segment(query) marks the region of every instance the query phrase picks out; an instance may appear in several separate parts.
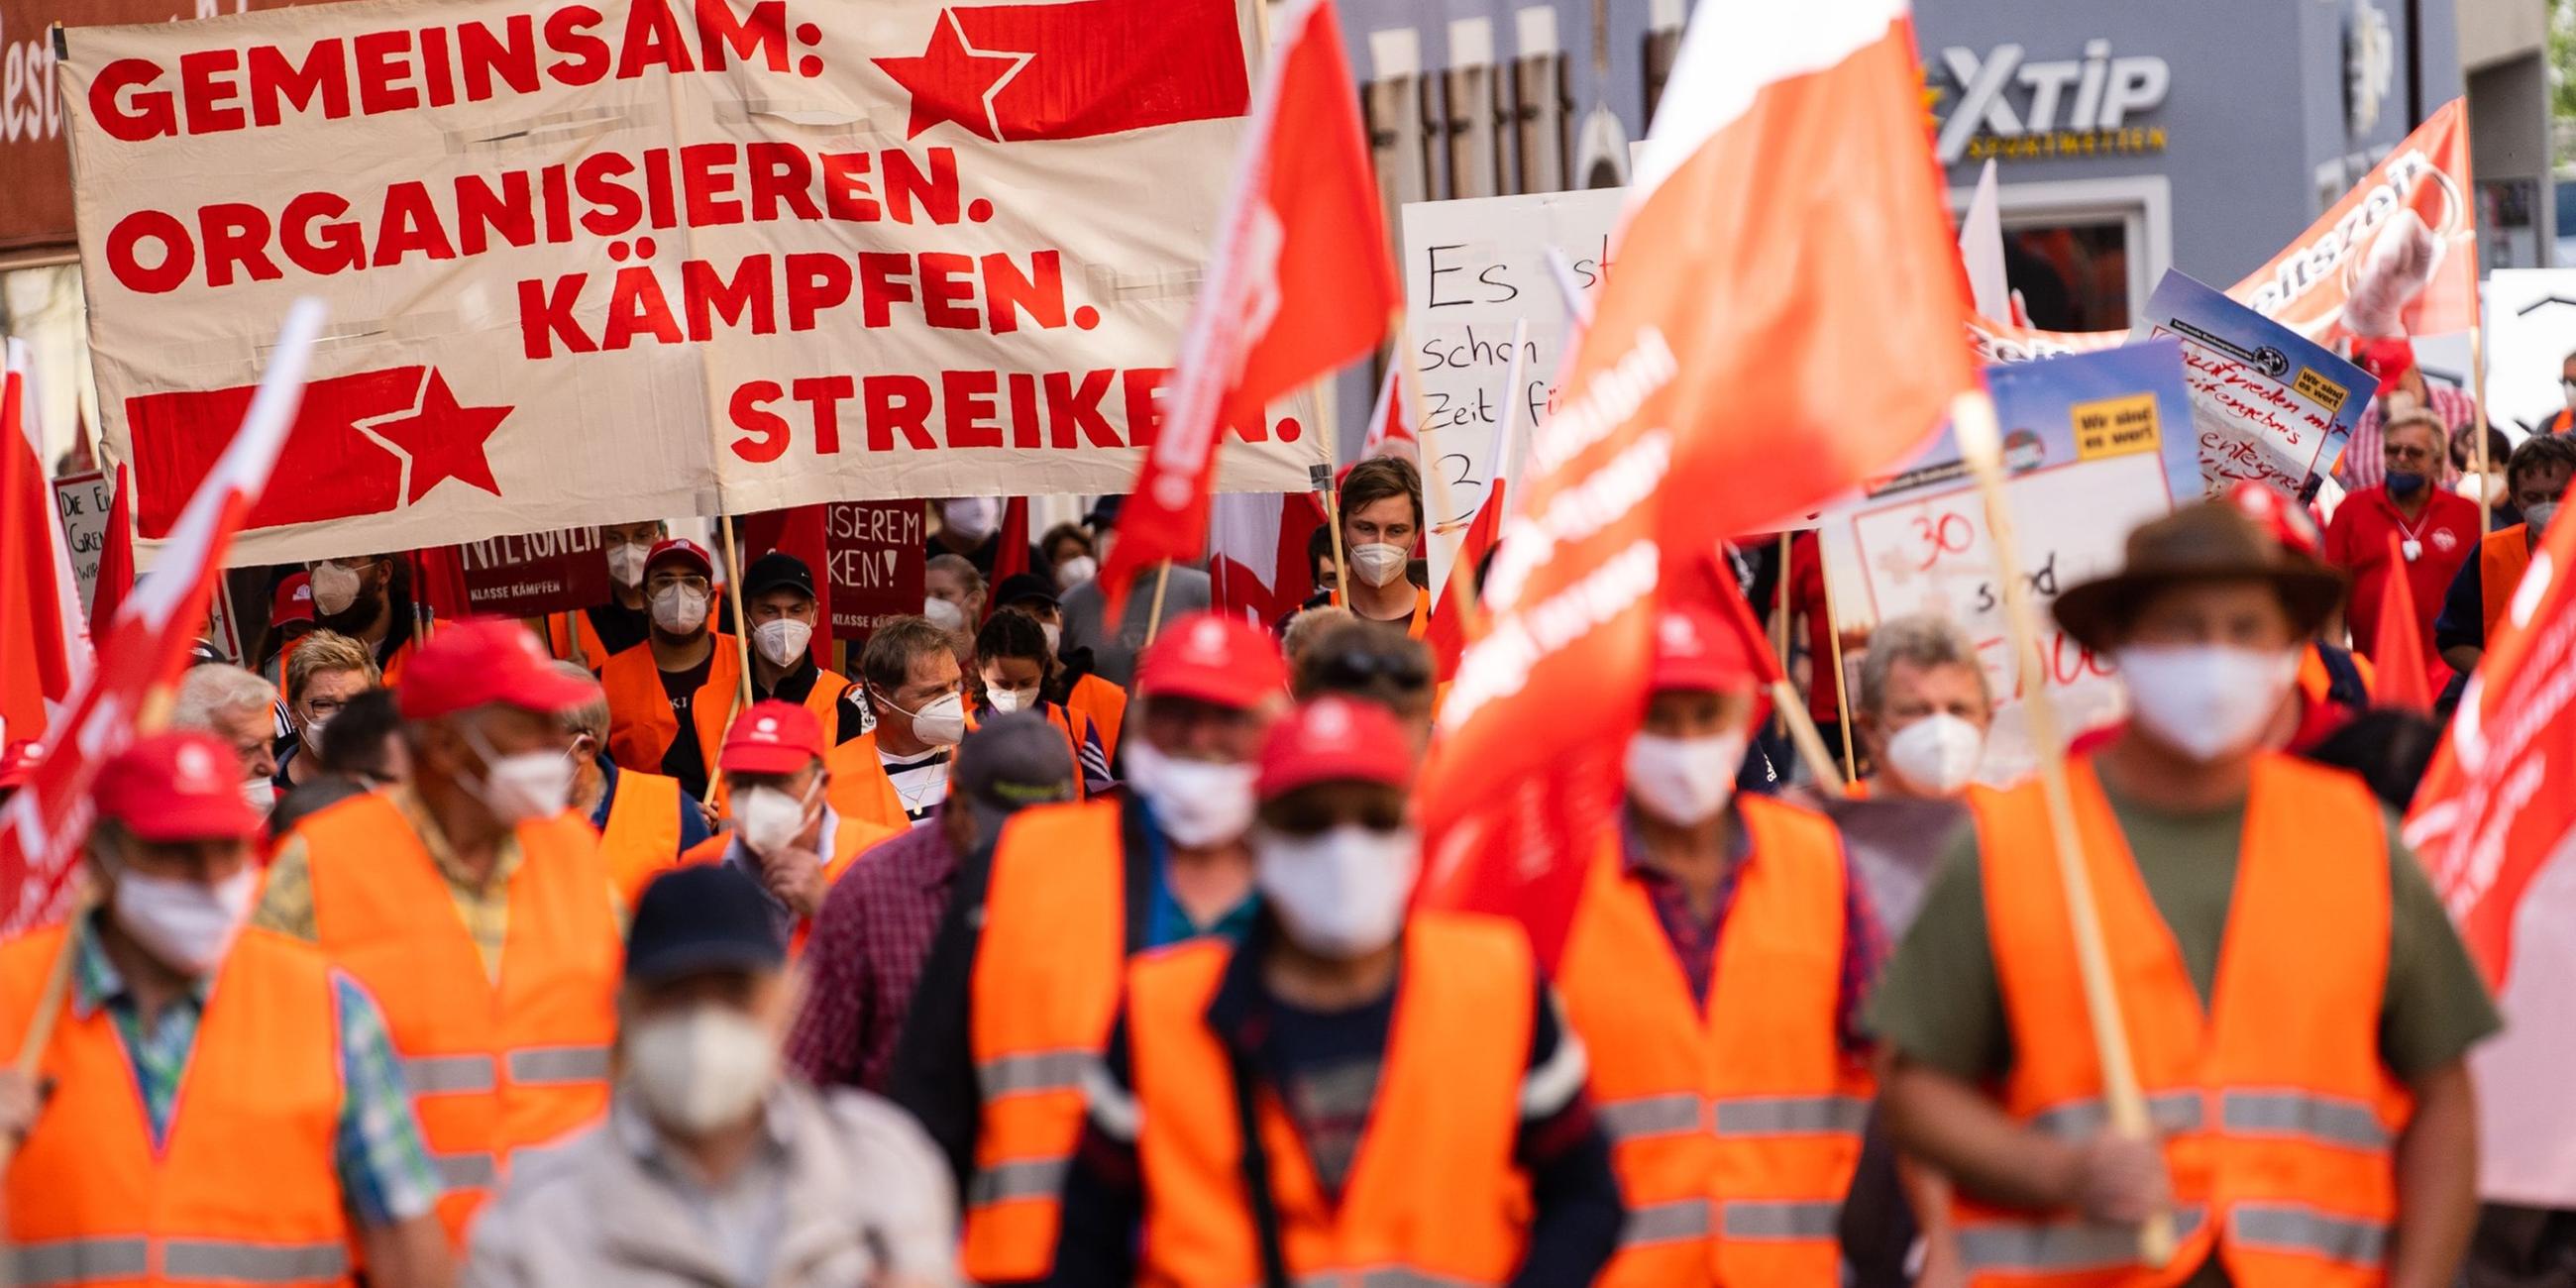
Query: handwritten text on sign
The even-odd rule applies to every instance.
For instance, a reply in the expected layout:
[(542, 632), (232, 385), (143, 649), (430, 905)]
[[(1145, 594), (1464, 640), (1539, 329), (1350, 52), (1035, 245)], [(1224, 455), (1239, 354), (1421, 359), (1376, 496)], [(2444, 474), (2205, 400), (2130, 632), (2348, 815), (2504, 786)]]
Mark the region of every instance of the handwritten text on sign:
[(2310, 478), (2332, 467), (2369, 397), (2372, 382), (2349, 362), (2185, 275), (2169, 271), (2151, 298), (2136, 335), (2173, 338), (2181, 343), (2206, 494), (2216, 495), (2243, 479), (2263, 482), (2288, 495), (2301, 495)]
[[(1434, 524), (1468, 522), (1483, 503), (1497, 464), (1495, 435), (1508, 397), (1522, 438), (1544, 430), (1556, 400), (1555, 384), (1572, 334), (1566, 303), (1548, 264), (1551, 248), (1566, 257), (1577, 286), (1595, 291), (1612, 270), (1608, 244), (1624, 199), (1623, 189), (1590, 190), (1406, 204), (1402, 214), (1411, 353), (1400, 355), (1421, 391), (1424, 469), (1444, 472), (1454, 514), (1430, 516)], [(1527, 322), (1520, 389), (1504, 390), (1515, 324)], [(1430, 583), (1446, 586), (1448, 543), (1432, 541)]]
[(838, 504), (826, 510), (826, 536), (833, 621), (830, 627), (836, 638), (862, 642), (878, 627), (895, 617), (921, 614), (926, 596), (925, 509), (919, 500)]
[[(254, 561), (414, 546), (664, 514), (742, 512), (864, 498), (1119, 491), (1133, 478), (1209, 243), (1250, 90), (1237, 0), (1094, 0), (1011, 7), (886, 0), (845, 10), (800, 0), (613, 0), (536, 8), (514, 0), (385, 0), (163, 25), (71, 29), (62, 65), (105, 429), (136, 467), (138, 530), (157, 537), (223, 444), (257, 371), (258, 345), (295, 295), (326, 297), (334, 320), (280, 473), (235, 552)], [(1235, 426), (1220, 460), (1220, 487), (1296, 490), (1321, 448), (1299, 429)]]
[(93, 604), (97, 576), (108, 533), (108, 520), (113, 498), (113, 485), (102, 471), (91, 471), (53, 479), (54, 496), (83, 610)]

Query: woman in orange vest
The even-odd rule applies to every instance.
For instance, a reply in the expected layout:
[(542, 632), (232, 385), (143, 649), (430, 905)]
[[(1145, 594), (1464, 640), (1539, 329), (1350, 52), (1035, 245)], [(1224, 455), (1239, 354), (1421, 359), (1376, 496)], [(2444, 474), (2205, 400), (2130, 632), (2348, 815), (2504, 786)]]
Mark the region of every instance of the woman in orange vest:
[[(101, 904), (68, 927), (58, 925), (0, 944), (0, 1039), (18, 1051), (41, 1008), (59, 1008), (33, 1077), (0, 1069), (0, 1137), (16, 1145), (6, 1173), (5, 1223), (12, 1283), (28, 1285), (253, 1283), (318, 1287), (351, 1283), (350, 1247), (362, 1252), (371, 1284), (446, 1285), (451, 1257), (433, 1212), (440, 1181), (404, 1102), (405, 1090), (376, 1002), (308, 945), (242, 926), (257, 884), (253, 845), (264, 825), (239, 794), (240, 763), (226, 743), (198, 731), (145, 736), (100, 767), (93, 792), (98, 815), (86, 848)], [(68, 953), (69, 999), (52, 970)]]
[(994, 590), (995, 610), (1015, 609), (1037, 620), (1044, 639), (1044, 652), (1048, 663), (1045, 689), (1052, 701), (1088, 720), (1109, 755), (1116, 755), (1128, 701), (1127, 690), (1091, 671), (1089, 651), (1079, 649), (1070, 658), (1061, 653), (1062, 611), (1053, 582), (1030, 572), (1003, 577)]
[[(2295, 682), (2298, 650), (2341, 601), (2342, 580), (2223, 503), (2202, 503), (2131, 534), (2125, 571), (2066, 590), (2053, 609), (2070, 638), (2116, 661), (2135, 716), (2111, 742), (2067, 765), (2080, 844), (2152, 1142), (2116, 1134), (2041, 786), (1970, 795), (1974, 827), (1957, 842), (1871, 1004), (1871, 1023), (1895, 1052), (1884, 1101), (1894, 1139), (1954, 1178), (1959, 1251), (1975, 1285), (2434, 1288), (2450, 1284), (2475, 1218), (2475, 1108), (2464, 1053), (2498, 1026), (2494, 1008), (2425, 875), (2364, 785), (2347, 774), (2260, 750), (2265, 727)], [(2140, 1264), (2139, 1222), (2159, 1210), (2169, 1215), (2180, 1246), (2161, 1269)]]
[(1504, 920), (1461, 914), (1405, 914), (1421, 855), (1406, 796), (1416, 768), (1409, 739), (1380, 707), (1330, 696), (1300, 708), (1271, 729), (1259, 755), (1256, 855), (1264, 918), (1244, 945), (1201, 939), (1130, 963), (1126, 1005), (1101, 1066), (1084, 1080), (1088, 1121), (1068, 1180), (1054, 1286), (1373, 1283), (1578, 1285), (1590, 1283), (1613, 1249), (1622, 1217), (1606, 1145), (1583, 1091), (1584, 1047), (1563, 1030), (1521, 928)]
[(1872, 1089), (1857, 1011), (1884, 953), (1876, 922), (1827, 819), (1777, 799), (1735, 796), (1735, 780), (1757, 713), (1756, 643), (1714, 613), (1670, 611), (1658, 621), (1646, 717), (1627, 754), (1628, 811), (1594, 856), (1557, 973), (1569, 1020), (1591, 1054), (1592, 1084), (1630, 1214), (1619, 1255), (1599, 1282), (1627, 1288), (1734, 1285), (1833, 1286), (1838, 1277), (1837, 1218), (1859, 1157)]
[(1109, 749), (1106, 739), (1087, 717), (1049, 694), (1055, 692), (1060, 668), (1035, 617), (1016, 609), (1002, 609), (988, 618), (975, 637), (974, 668), (981, 701), (973, 715), (978, 724), (999, 714), (1025, 710), (1039, 715), (1064, 736), (1079, 768), (1078, 798), (1100, 793), (1115, 785), (1108, 763)]
[(703, 799), (711, 779), (715, 754), (740, 698), (742, 654), (737, 639), (713, 628), (713, 560), (699, 544), (680, 537), (655, 545), (644, 574), (655, 623), (649, 640), (610, 657), (598, 672), (612, 709), (608, 751), (620, 767), (674, 777), (690, 795)]

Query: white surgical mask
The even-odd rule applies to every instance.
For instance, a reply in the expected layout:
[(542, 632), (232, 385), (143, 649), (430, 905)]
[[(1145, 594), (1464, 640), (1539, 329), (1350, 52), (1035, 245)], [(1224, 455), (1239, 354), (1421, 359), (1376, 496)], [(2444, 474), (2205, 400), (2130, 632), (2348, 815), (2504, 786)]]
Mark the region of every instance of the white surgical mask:
[(1294, 837), (1262, 830), (1255, 832), (1256, 884), (1289, 938), (1306, 951), (1328, 958), (1346, 960), (1381, 950), (1396, 940), (1419, 866), (1419, 836), (1409, 827), (1385, 833), (1349, 823), (1312, 836)]
[(1056, 566), (1055, 573), (1056, 584), (1060, 590), (1069, 590), (1076, 586), (1092, 580), (1098, 573), (1098, 561), (1090, 555), (1080, 555), (1066, 560)]
[(480, 733), (468, 725), (464, 730), (465, 739), (486, 761), (485, 775), (479, 783), (468, 778), (462, 782), (504, 826), (513, 826), (552, 817), (566, 810), (577, 769), (564, 752), (540, 750), (505, 756), (498, 755)]
[(925, 598), (923, 616), (935, 626), (946, 631), (960, 631), (966, 624), (965, 614), (961, 606), (951, 601), (937, 598)]
[(2260, 652), (2225, 645), (2134, 646), (2116, 651), (2113, 658), (2125, 683), (2136, 721), (2160, 740), (2201, 762), (2211, 762), (2251, 747), (2276, 714), (2298, 672), (2298, 651)]
[(627, 1065), (633, 1086), (654, 1121), (685, 1134), (699, 1135), (740, 1122), (757, 1107), (775, 1083), (778, 1069), (776, 1046), (771, 1034), (752, 1017), (732, 1007), (702, 1002), (682, 1010), (649, 1018), (635, 1025), (626, 1036)]
[(735, 808), (735, 818), (738, 834), (746, 847), (761, 857), (772, 857), (788, 848), (804, 830), (813, 815), (815, 800), (812, 792), (803, 800), (775, 787), (760, 786), (744, 793)]
[(1202, 849), (1243, 836), (1255, 814), (1254, 765), (1175, 759), (1141, 738), (1122, 751), (1127, 784), (1142, 795), (1153, 811), (1154, 817), (1174, 843), (1188, 849)]
[(944, 525), (970, 543), (980, 543), (997, 532), (1002, 510), (999, 499), (986, 497), (953, 499), (945, 502), (941, 511)]
[(321, 753), (321, 744), (324, 731), (331, 717), (315, 717), (301, 723), (298, 730), (299, 738), (306, 750), (318, 757)]
[(753, 629), (754, 645), (761, 656), (773, 665), (784, 668), (791, 667), (808, 651), (813, 632), (811, 624), (792, 618), (781, 618), (759, 624)]
[(889, 702), (889, 706), (908, 717), (915, 738), (930, 746), (953, 746), (962, 741), (965, 730), (965, 710), (962, 697), (952, 691), (927, 704), (918, 712), (908, 711)]
[(1697, 738), (1677, 738), (1640, 732), (1631, 738), (1626, 754), (1625, 775), (1629, 795), (1645, 811), (1661, 821), (1679, 826), (1695, 826), (1715, 816), (1730, 801), (1748, 743), (1746, 734), (1737, 732)]
[(1053, 623), (1041, 623), (1041, 629), (1049, 655), (1054, 656), (1060, 654), (1061, 640), (1061, 626)]
[(651, 612), (654, 625), (672, 635), (691, 635), (705, 624), (709, 607), (709, 595), (686, 586), (672, 584), (653, 596), (651, 602)]
[(156, 959), (175, 970), (198, 977), (215, 969), (248, 917), (257, 888), (257, 873), (249, 866), (213, 886), (188, 879), (147, 876), (118, 865), (113, 906), (118, 923)]
[(986, 688), (987, 700), (996, 713), (1006, 714), (1034, 708), (1038, 703), (1039, 688), (1016, 689), (997, 686), (988, 681)]
[(241, 793), (247, 805), (262, 819), (266, 819), (273, 809), (277, 798), (277, 791), (273, 780), (264, 777), (245, 779), (241, 785)]
[(1962, 790), (1971, 780), (1983, 754), (1984, 734), (1972, 723), (1947, 713), (1935, 713), (1905, 726), (1889, 737), (1886, 754), (1889, 769), (1916, 791), (1935, 796), (1951, 796)]
[(1403, 547), (1386, 543), (1364, 543), (1351, 548), (1349, 555), (1354, 569), (1360, 578), (1372, 586), (1384, 587), (1401, 577), (1410, 559), (1410, 551)]
[(335, 616), (348, 610), (356, 601), (362, 586), (362, 575), (356, 570), (326, 562), (312, 568), (309, 573), (309, 583), (317, 613), (327, 616)]
[(620, 543), (607, 549), (607, 561), (610, 575), (617, 584), (631, 588), (641, 585), (650, 548), (648, 543)]

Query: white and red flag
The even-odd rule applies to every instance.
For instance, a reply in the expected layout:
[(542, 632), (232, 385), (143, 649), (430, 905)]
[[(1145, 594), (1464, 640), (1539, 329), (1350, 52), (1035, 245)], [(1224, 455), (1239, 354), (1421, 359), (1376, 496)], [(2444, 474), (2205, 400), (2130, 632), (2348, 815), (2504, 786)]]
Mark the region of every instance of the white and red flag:
[(0, 377), (0, 741), (42, 738), (52, 709), (61, 706), (89, 664), (89, 638), (43, 458), (31, 402), (32, 364), (24, 342), (10, 339)]
[(2480, 1194), (2490, 1200), (2547, 1208), (2576, 1207), (2576, 1099), (2566, 1095), (2567, 1070), (2576, 1064), (2576, 1026), (2567, 1022), (2566, 998), (2576, 993), (2576, 685), (2576, 523), (2553, 524), (2529, 564), (2417, 796), (2404, 830), (2502, 1005), (2507, 1029), (2472, 1056), (2482, 1114)]
[(1369, 421), (1367, 433), (1357, 458), (1362, 460), (1391, 455), (1420, 464), (1420, 440), (1415, 426), (1410, 422), (1408, 404), (1402, 390), (1403, 362), (1390, 362)]
[(1917, 451), (1975, 374), (1961, 334), (1970, 310), (1919, 102), (1920, 77), (1905, 5), (1895, 0), (1799, 6), (1707, 0), (1696, 11), (1630, 193), (1616, 252), (1622, 268), (1599, 297), (1556, 416), (1535, 439), (1487, 587), (1492, 629), (1467, 652), (1440, 716), (1446, 739), (1425, 779), (1431, 862), (1421, 898), (1436, 905), (1488, 908), (1523, 915), (1543, 956), (1554, 956), (1587, 858), (1613, 820), (1622, 751), (1644, 705), (1650, 622), (1668, 579), (1696, 569), (1729, 533), (1772, 530)]
[(1219, 441), (1230, 426), (1262, 424), (1269, 403), (1373, 350), (1402, 301), (1335, 10), (1330, 0), (1298, 0), (1281, 19), (1272, 65), (1255, 103), (1232, 192), (1163, 407), (1164, 418), (1119, 519), (1118, 534), (1100, 578), (1114, 620), (1137, 573), (1165, 560), (1190, 561), (1201, 557), (1207, 542), (1210, 490)]
[(159, 724), (169, 695), (205, 622), (231, 540), (266, 488), (301, 399), (307, 365), (326, 310), (317, 301), (305, 300), (291, 308), (263, 378), (230, 445), (203, 478), (163, 544), (149, 576), (136, 585), (103, 631), (97, 665), (72, 697), (64, 719), (30, 781), (0, 809), (0, 937), (58, 919), (70, 896), (72, 871), (91, 818), (90, 788), (98, 767), (133, 741), (141, 724)]
[(1266, 628), (1301, 608), (1315, 589), (1309, 550), (1311, 538), (1325, 527), (1323, 506), (1314, 492), (1287, 493), (1226, 493), (1212, 498), (1208, 567), (1213, 612), (1245, 619)]

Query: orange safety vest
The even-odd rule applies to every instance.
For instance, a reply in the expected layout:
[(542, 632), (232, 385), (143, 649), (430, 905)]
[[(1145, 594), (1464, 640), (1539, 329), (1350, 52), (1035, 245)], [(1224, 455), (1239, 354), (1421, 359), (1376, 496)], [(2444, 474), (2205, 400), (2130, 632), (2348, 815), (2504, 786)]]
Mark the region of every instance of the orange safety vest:
[(1126, 689), (1095, 674), (1085, 674), (1070, 689), (1065, 706), (1086, 716), (1099, 731), (1106, 751), (1115, 754), (1128, 700)]
[[(2311, 706), (2322, 705), (2330, 700), (2333, 678), (2326, 666), (2320, 646), (2312, 642), (2300, 650), (2296, 686)], [(2376, 693), (2375, 665), (2358, 652), (2349, 652), (2348, 657), (2359, 676), (2365, 697)]]
[(2518, 524), (2489, 534), (2481, 540), (2479, 553), (2485, 646), (2493, 647), (2502, 622), (2530, 560), (2530, 552), (2526, 537), (2526, 525)]
[(585, 820), (568, 812), (517, 828), (523, 858), (508, 882), (508, 924), (499, 981), (495, 984), (455, 908), (446, 881), (398, 806), (381, 795), (353, 799), (311, 817), (297, 830), (308, 842), (316, 936), (325, 953), (367, 988), (382, 1008), (429, 1147), (448, 1191), (438, 1203), (439, 1217), (460, 1247), (472, 1216), (521, 1155), (564, 1141), (606, 1110), (621, 948), (598, 841)]
[[(2268, 753), (2255, 760), (2236, 883), (2208, 1014), (2086, 757), (2069, 762), (2081, 838), (2122, 1014), (2172, 1184), (2180, 1251), (2161, 1272), (2137, 1266), (2135, 1230), (2089, 1224), (2072, 1212), (2015, 1210), (1958, 1200), (1959, 1247), (1978, 1285), (2152, 1288), (2183, 1282), (2214, 1254), (2239, 1288), (2357, 1288), (2385, 1283), (2385, 1254), (2397, 1203), (2390, 1146), (2410, 1114), (2407, 1093), (2382, 1064), (2377, 1044), (2390, 945), (2392, 898), (2380, 806), (2353, 776)], [(1999, 1087), (2004, 1110), (2028, 1127), (2075, 1142), (2105, 1130), (2108, 1110), (2041, 789), (2032, 782), (2006, 792), (1972, 792), (1991, 948), (2010, 1026), (2014, 1064)]]
[[(612, 712), (608, 744), (612, 759), (622, 768), (657, 773), (679, 729), (648, 640), (610, 657), (599, 673)], [(720, 746), (739, 696), (741, 657), (732, 635), (717, 634), (708, 675), (693, 698), (691, 716), (706, 768), (712, 776), (716, 768)]]
[[(562, 660), (575, 660), (596, 670), (604, 666), (612, 655), (589, 618), (586, 610), (577, 610), (567, 613), (548, 614), (540, 620), (541, 630), (551, 655)], [(568, 619), (574, 629), (568, 634), (564, 627)], [(575, 657), (575, 643), (579, 645), (579, 658)]]
[(620, 768), (605, 827), (600, 831), (600, 851), (612, 884), (630, 909), (652, 878), (680, 862), (681, 796), (679, 781), (664, 775)]
[(1078, 801), (1087, 798), (1086, 779), (1082, 766), (1082, 752), (1093, 723), (1079, 711), (1069, 706), (1047, 703), (1043, 708), (1046, 720), (1065, 737), (1074, 767), (1074, 799)]
[[(859, 857), (882, 842), (903, 832), (903, 826), (890, 829), (873, 822), (840, 817), (834, 832), (831, 851), (823, 866), (824, 883), (827, 889), (841, 878)], [(730, 833), (717, 833), (680, 855), (679, 865), (710, 865), (722, 863), (733, 839)], [(799, 956), (811, 933), (811, 918), (799, 918), (787, 948), (791, 957)]]
[[(350, 1284), (348, 1223), (334, 1154), (343, 1101), (336, 997), (323, 956), (306, 944), (248, 928), (236, 940), (215, 975), (162, 1145), (155, 1147), (116, 1021), (103, 1008), (83, 1018), (64, 1010), (43, 1053), (41, 1071), (54, 1089), (6, 1174), (6, 1219), (17, 1284), (91, 1288), (219, 1282), (318, 1286)], [(11, 1052), (22, 1042), (68, 930), (57, 925), (0, 946), (0, 1034)]]
[[(1406, 630), (1407, 637), (1416, 640), (1423, 639), (1428, 630), (1433, 608), (1431, 593), (1424, 587), (1414, 586), (1415, 602)], [(1331, 594), (1329, 602), (1335, 606), (1348, 607), (1340, 592), (1336, 591)], [(1365, 621), (1373, 621), (1378, 619), (1360, 618)]]
[[(1512, 1158), (1533, 1023), (1536, 968), (1521, 927), (1492, 917), (1433, 913), (1416, 915), (1407, 925), (1394, 1017), (1374, 1102), (1339, 1202), (1327, 1197), (1276, 1094), (1256, 1093), (1288, 1277), (1298, 1284), (1503, 1284), (1526, 1252), (1527, 1185)], [(1137, 1145), (1146, 1200), (1138, 1283), (1151, 1286), (1246, 1285), (1261, 1281), (1259, 1246), (1243, 1175), (1240, 1117), (1228, 1053), (1204, 1016), (1235, 949), (1222, 941), (1200, 941), (1139, 959), (1129, 970), (1129, 1021), (1140, 1128)]]
[(897, 831), (911, 826), (902, 802), (879, 756), (873, 731), (828, 749), (824, 760), (831, 777), (826, 793), (828, 802), (844, 821), (859, 820)]
[(1838, 1273), (1837, 1220), (1858, 1159), (1873, 1086), (1867, 1071), (1845, 1057), (1837, 1036), (1848, 871), (1838, 834), (1824, 817), (1776, 800), (1739, 796), (1736, 803), (1752, 845), (1716, 948), (1714, 987), (1704, 1011), (1696, 1002), (1643, 887), (1625, 874), (1616, 833), (1598, 847), (1556, 977), (1568, 1017), (1590, 1055), (1592, 1084), (1630, 1213), (1621, 1251), (1597, 1281), (1604, 1286), (1832, 1285)]
[(1102, 1050), (1115, 1015), (1124, 967), (1126, 935), (1120, 805), (1109, 800), (1024, 809), (1005, 825), (991, 861), (985, 916), (971, 982), (970, 1042), (982, 1102), (964, 1229), (962, 1270), (978, 1283), (1042, 1279), (1051, 1268), (1059, 1221), (1061, 1190), (1086, 1111), (1077, 1076)]

